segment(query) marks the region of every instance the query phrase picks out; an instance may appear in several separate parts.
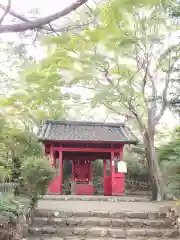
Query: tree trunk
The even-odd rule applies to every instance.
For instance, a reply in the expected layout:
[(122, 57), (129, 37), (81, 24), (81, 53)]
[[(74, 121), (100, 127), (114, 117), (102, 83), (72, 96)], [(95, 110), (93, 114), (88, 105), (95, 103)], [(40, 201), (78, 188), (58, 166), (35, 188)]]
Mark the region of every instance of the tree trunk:
[(14, 156), (12, 158), (12, 163), (13, 163), (11, 176), (13, 184), (14, 183), (16, 183), (14, 191), (15, 196), (18, 196), (19, 194), (19, 187), (20, 175), (20, 171), (21, 163), (19, 158)]
[(146, 153), (147, 162), (152, 183), (152, 200), (157, 200), (159, 201), (164, 199), (165, 198), (165, 194), (164, 191), (165, 187), (164, 183), (160, 169), (157, 159), (156, 152), (154, 144), (154, 136), (151, 136), (151, 140), (149, 137), (147, 131), (144, 136), (145, 153)]
[(151, 199), (152, 201), (156, 201), (157, 200), (158, 192), (156, 181), (152, 175), (151, 173), (152, 188), (152, 192)]

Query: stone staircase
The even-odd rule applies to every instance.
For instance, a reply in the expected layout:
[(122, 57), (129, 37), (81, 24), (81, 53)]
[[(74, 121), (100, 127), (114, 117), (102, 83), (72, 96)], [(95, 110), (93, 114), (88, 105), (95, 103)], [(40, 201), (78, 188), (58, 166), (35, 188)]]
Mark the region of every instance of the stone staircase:
[[(119, 201), (116, 205), (117, 210), (116, 211), (111, 207), (116, 203), (112, 202), (96, 202), (96, 207), (93, 207), (93, 202), (91, 202), (90, 206), (92, 205), (92, 211), (89, 211), (87, 200), (81, 202), (82, 210), (76, 202), (79, 200), (57, 201), (57, 198), (56, 201), (47, 201), (47, 207), (46, 208), (39, 207), (35, 213), (34, 219), (29, 229), (29, 239), (36, 240), (42, 239), (55, 240), (65, 239), (74, 240), (95, 240), (102, 239), (106, 240), (115, 239), (125, 239), (129, 240), (134, 239), (142, 240), (179, 239), (179, 231), (172, 226), (172, 222), (166, 218), (166, 213), (158, 211), (156, 206), (154, 211), (152, 205), (149, 210), (147, 201), (147, 211), (146, 209), (146, 205), (143, 205), (141, 210), (141, 202), (135, 203)], [(127, 210), (123, 207), (127, 205)], [(42, 206), (45, 206), (43, 201)], [(101, 206), (105, 203), (104, 207)], [(130, 210), (132, 206), (132, 212)], [(70, 205), (66, 204), (69, 202)], [(120, 205), (123, 203), (124, 206)]]

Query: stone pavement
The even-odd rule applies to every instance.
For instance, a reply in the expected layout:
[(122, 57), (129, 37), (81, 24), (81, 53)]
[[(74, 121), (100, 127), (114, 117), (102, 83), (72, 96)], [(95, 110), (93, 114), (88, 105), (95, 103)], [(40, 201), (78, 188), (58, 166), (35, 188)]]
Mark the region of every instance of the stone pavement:
[(43, 200), (52, 200), (69, 201), (96, 201), (120, 202), (149, 202), (150, 200), (148, 196), (147, 195), (139, 196), (140, 195), (134, 196), (101, 196), (93, 195), (95, 196), (80, 195), (82, 196), (74, 195), (45, 195), (44, 197), (43, 195)]
[[(105, 199), (109, 199), (109, 201), (94, 201), (84, 200), (89, 198), (82, 196), (81, 195), (81, 200), (70, 200), (67, 195), (63, 197), (65, 198), (61, 201), (62, 197), (54, 196), (50, 196), (43, 198), (47, 200), (43, 200), (39, 201), (39, 203), (38, 208), (43, 209), (55, 210), (64, 211), (71, 211), (73, 212), (78, 210), (79, 211), (85, 212), (94, 211), (110, 211), (114, 212), (121, 211), (144, 212), (148, 212), (157, 211), (165, 205), (167, 204), (165, 203), (152, 202), (148, 202), (146, 198), (145, 200), (140, 202), (138, 200), (136, 203), (135, 199), (139, 199), (139, 196), (138, 198), (134, 197), (111, 197), (104, 197)], [(124, 200), (122, 201), (117, 201), (115, 200), (119, 198)], [(130, 199), (134, 199), (134, 201), (129, 201)]]

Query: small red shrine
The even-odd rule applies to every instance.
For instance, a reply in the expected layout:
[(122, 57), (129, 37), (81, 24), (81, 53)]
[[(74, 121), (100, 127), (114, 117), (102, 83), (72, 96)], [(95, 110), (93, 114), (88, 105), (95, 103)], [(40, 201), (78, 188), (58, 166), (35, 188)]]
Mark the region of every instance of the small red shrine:
[(51, 182), (48, 190), (50, 194), (63, 194), (62, 190), (63, 176), (63, 165), (64, 161), (70, 160), (72, 164), (72, 177), (71, 190), (72, 194), (81, 195), (94, 195), (94, 189), (92, 175), (92, 162), (98, 159), (103, 159), (104, 167), (104, 195), (124, 195), (125, 191), (125, 170), (119, 170), (118, 164), (123, 162), (123, 148), (125, 144), (137, 144), (137, 139), (124, 124), (109, 123), (89, 122), (67, 121), (58, 121), (48, 120), (41, 124), (38, 135), (39, 140), (44, 144), (46, 154), (50, 155), (50, 160), (52, 167), (57, 169), (57, 175)]

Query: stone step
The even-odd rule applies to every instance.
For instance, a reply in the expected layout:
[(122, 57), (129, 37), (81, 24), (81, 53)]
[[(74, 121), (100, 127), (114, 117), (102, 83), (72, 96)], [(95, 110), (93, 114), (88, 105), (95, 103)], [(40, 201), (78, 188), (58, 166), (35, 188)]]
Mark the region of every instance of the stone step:
[(134, 238), (139, 237), (156, 237), (167, 238), (167, 239), (171, 238), (175, 238), (179, 236), (179, 231), (175, 229), (169, 228), (164, 229), (160, 228), (159, 229), (151, 228), (129, 228), (125, 229), (119, 228), (112, 228), (94, 227), (90, 228), (80, 227), (71, 228), (73, 227), (63, 227), (45, 226), (41, 227), (31, 226), (29, 229), (29, 233), (37, 236), (43, 234), (50, 234), (55, 235), (61, 237), (66, 237), (76, 235), (74, 236), (87, 237), (85, 236), (98, 238), (101, 237), (107, 237), (123, 239), (124, 238), (126, 239), (134, 237)]
[[(83, 237), (77, 236), (79, 237), (75, 236), (70, 236), (61, 238), (61, 237), (54, 236), (50, 235), (46, 236), (42, 235), (44, 236), (28, 236), (27, 240), (113, 240), (113, 238), (104, 237), (100, 238), (102, 237), (94, 238), (90, 238), (85, 236)], [(131, 238), (115, 238), (115, 240), (161, 240), (161, 238), (154, 238), (154, 237), (146, 239), (143, 237), (137, 237), (133, 238), (133, 237)], [(168, 238), (168, 240), (179, 240), (179, 238)]]
[(133, 218), (144, 219), (165, 219), (166, 217), (166, 213), (164, 212), (126, 212), (122, 211), (116, 212), (112, 212), (106, 211), (108, 212), (96, 211), (88, 212), (78, 211), (74, 212), (68, 211), (50, 210), (42, 209), (37, 209), (35, 212), (35, 217), (47, 217), (49, 218), (54, 217), (59, 218), (63, 218), (76, 217), (74, 218), (81, 217), (91, 217), (110, 218), (114, 218), (123, 219), (128, 218), (135, 219)]
[(140, 196), (98, 196), (92, 195), (94, 196), (80, 195), (44, 195), (42, 198), (42, 200), (49, 200), (66, 201), (92, 201), (115, 202), (150, 202), (149, 197), (146, 196), (148, 195)]
[(113, 227), (124, 227), (122, 228), (134, 227), (138, 228), (145, 227), (162, 228), (166, 228), (171, 227), (172, 222), (170, 220), (164, 219), (147, 219), (145, 220), (133, 218), (123, 219), (104, 218), (90, 217), (84, 218), (84, 217), (56, 218), (45, 218), (47, 217), (41, 218), (35, 217), (33, 220), (33, 225), (40, 226), (46, 226), (51, 225), (56, 227), (61, 226), (66, 226), (64, 227), (71, 226), (80, 226), (78, 227), (84, 226), (88, 226), (95, 227), (93, 226)]

